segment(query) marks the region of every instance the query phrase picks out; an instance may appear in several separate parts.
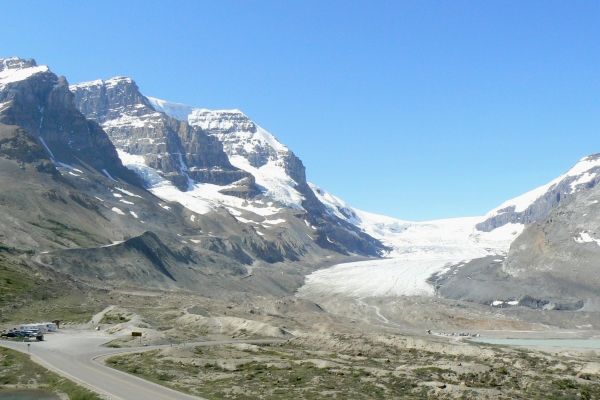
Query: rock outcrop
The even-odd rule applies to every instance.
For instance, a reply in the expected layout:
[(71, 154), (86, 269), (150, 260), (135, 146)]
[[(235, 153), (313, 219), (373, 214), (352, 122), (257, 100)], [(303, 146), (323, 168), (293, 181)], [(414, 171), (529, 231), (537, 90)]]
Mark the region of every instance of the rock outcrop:
[(232, 164), (252, 174), (265, 196), (273, 199), (288, 207), (307, 211), (306, 220), (318, 228), (316, 241), (321, 247), (342, 253), (357, 253), (367, 255), (378, 255), (387, 248), (380, 242), (352, 224), (328, 212), (325, 205), (319, 200), (307, 182), (305, 165), (288, 147), (281, 143), (270, 133), (258, 125), (239, 110), (210, 110), (192, 107), (149, 97), (149, 101), (158, 109), (180, 118), (187, 114), (187, 120), (192, 125), (200, 128), (208, 134), (219, 139)]
[[(386, 247), (360, 229), (330, 214), (308, 186), (304, 164), (292, 151), (238, 110), (206, 110), (168, 102), (143, 96), (133, 80), (122, 76), (104, 81), (100, 80), (70, 86), (78, 106), (84, 114), (98, 122), (106, 130), (128, 166), (145, 176), (149, 187), (157, 185), (156, 173), (172, 182), (180, 191), (188, 191), (201, 202), (206, 200), (217, 207), (236, 203), (221, 196), (232, 196), (258, 203), (260, 209), (266, 202), (298, 212), (294, 219), (299, 218), (318, 229), (315, 237), (307, 236), (322, 248), (336, 251), (343, 254), (380, 255)], [(268, 262), (300, 258), (293, 246), (286, 248), (283, 241), (276, 240), (281, 249), (269, 248), (269, 255), (261, 258)], [(195, 183), (209, 183), (224, 186), (218, 193), (207, 194), (196, 192)], [(236, 249), (214, 243), (213, 250), (239, 255)], [(183, 201), (176, 194), (169, 199)], [(247, 223), (244, 216), (238, 222)], [(252, 204), (250, 210), (257, 210)]]

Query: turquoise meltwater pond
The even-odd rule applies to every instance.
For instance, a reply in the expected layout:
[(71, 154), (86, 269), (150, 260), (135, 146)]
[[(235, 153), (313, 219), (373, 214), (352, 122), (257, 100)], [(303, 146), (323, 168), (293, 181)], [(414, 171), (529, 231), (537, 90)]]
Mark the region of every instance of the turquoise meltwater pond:
[(600, 349), (600, 339), (495, 339), (478, 338), (470, 340), (483, 343), (503, 345), (526, 346), (530, 347), (533, 346), (566, 347), (575, 348), (583, 348)]

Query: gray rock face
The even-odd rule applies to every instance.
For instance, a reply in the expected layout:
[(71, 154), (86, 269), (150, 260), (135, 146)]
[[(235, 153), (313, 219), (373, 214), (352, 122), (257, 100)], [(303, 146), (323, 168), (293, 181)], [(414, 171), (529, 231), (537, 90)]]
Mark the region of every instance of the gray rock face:
[(16, 58), (0, 59), (0, 72), (4, 78), (0, 80), (0, 122), (10, 125), (18, 125), (34, 137), (39, 139), (41, 144), (53, 159), (67, 163), (79, 159), (99, 171), (106, 170), (113, 176), (138, 185), (143, 184), (136, 175), (122, 165), (114, 146), (104, 131), (94, 122), (87, 120), (77, 109), (65, 78), (59, 78), (44, 66), (38, 67), (34, 60), (27, 61)]
[[(382, 244), (354, 226), (329, 215), (307, 184), (304, 164), (294, 153), (238, 110), (210, 111), (171, 103), (144, 97), (133, 80), (121, 77), (104, 81), (100, 80), (71, 86), (77, 105), (82, 112), (102, 125), (117, 148), (130, 156), (139, 156), (138, 162), (157, 171), (184, 192), (195, 181), (229, 186), (220, 191), (221, 194), (248, 199), (270, 197), (279, 203), (303, 214), (296, 217), (306, 219), (319, 229), (314, 240), (321, 247), (347, 254), (377, 255), (385, 248)], [(297, 260), (305, 245), (285, 245), (286, 240), (277, 238), (278, 247), (266, 246), (264, 262), (278, 262), (285, 259)], [(236, 244), (213, 241), (210, 250), (240, 255), (238, 246), (249, 247), (257, 254), (263, 254), (261, 247), (252, 245), (253, 241)], [(185, 122), (179, 119), (184, 113), (191, 113)]]
[(74, 85), (69, 88), (74, 94), (77, 107), (88, 119), (92, 119), (100, 124), (117, 119), (121, 118), (125, 115), (133, 117), (140, 117), (156, 111), (149, 102), (139, 91), (137, 86), (133, 80), (125, 77), (117, 77), (106, 81), (98, 80), (80, 85)]
[[(386, 248), (377, 240), (366, 234), (355, 226), (330, 214), (323, 203), (319, 200), (307, 182), (305, 167), (300, 159), (286, 146), (282, 144), (272, 135), (257, 125), (239, 110), (219, 110), (193, 109), (188, 119), (191, 125), (200, 127), (210, 135), (218, 138), (223, 144), (223, 148), (231, 160), (237, 160), (241, 165), (247, 162), (252, 167), (258, 169), (268, 164), (280, 169), (293, 180), (294, 188), (302, 197), (301, 205), (308, 213), (308, 218), (312, 224), (318, 227), (316, 242), (319, 246), (344, 254), (351, 252), (368, 255), (377, 255)], [(156, 99), (150, 99), (156, 105)]]
[(305, 167), (300, 159), (286, 146), (277, 141), (272, 135), (258, 126), (243, 113), (238, 110), (219, 110), (193, 109), (188, 118), (190, 124), (201, 128), (210, 135), (218, 138), (223, 145), (224, 150), (230, 158), (244, 158), (249, 165), (257, 169), (270, 163), (282, 169), (295, 183), (295, 189), (303, 197), (302, 207), (311, 213), (317, 215), (323, 215), (327, 214), (324, 206), (316, 197), (307, 184)]
[(117, 148), (129, 154), (143, 157), (146, 165), (160, 172), (182, 190), (188, 189), (190, 178), (194, 181), (224, 185), (246, 178), (252, 179), (251, 175), (232, 166), (220, 143), (216, 138), (208, 136), (200, 129), (191, 126), (186, 122), (177, 120), (155, 110), (148, 100), (140, 92), (134, 81), (128, 78), (118, 77), (105, 81), (99, 80), (69, 87), (74, 94), (77, 107), (89, 118), (101, 124)]
[(550, 212), (546, 218), (526, 228), (524, 232), (513, 242), (502, 270), (513, 277), (525, 277), (549, 274), (556, 278), (589, 289), (577, 292), (592, 292), (597, 294), (600, 287), (600, 279), (598, 263), (600, 256), (600, 187), (595, 187), (563, 202), (560, 206)]
[(539, 221), (546, 217), (550, 211), (557, 207), (561, 202), (574, 196), (583, 190), (588, 190), (594, 188), (600, 181), (600, 165), (595, 165), (595, 162), (600, 159), (600, 154), (596, 154), (583, 158), (574, 169), (587, 163), (589, 164), (589, 168), (580, 168), (572, 174), (567, 173), (556, 182), (552, 184), (522, 211), (516, 211), (516, 205), (508, 205), (507, 207), (497, 210), (496, 215), (492, 216), (476, 226), (479, 231), (489, 232), (501, 226), (511, 223), (517, 223), (529, 225)]
[[(37, 67), (34, 61), (0, 60), (0, 234), (0, 247), (21, 249), (14, 257), (29, 264), (26, 271), (52, 271), (53, 275), (85, 287), (105, 288), (111, 286), (134, 288), (187, 289), (209, 296), (228, 296), (233, 292), (290, 295), (302, 284), (304, 275), (318, 267), (330, 264), (330, 256), (341, 262), (353, 259), (336, 255), (320, 246), (315, 238), (321, 232), (306, 223), (312, 216), (304, 210), (283, 207), (260, 196), (257, 201), (234, 199), (232, 208), (221, 206), (200, 210), (158, 197), (143, 188), (137, 176), (122, 165), (116, 149), (98, 123), (88, 120), (77, 110), (66, 80), (51, 73), (47, 67)], [(203, 135), (200, 130), (151, 110), (131, 92), (118, 103), (119, 112), (106, 108), (95, 114), (105, 124), (114, 123), (115, 138), (124, 140), (122, 145), (135, 149), (136, 143), (126, 140), (120, 125), (145, 118), (147, 133), (169, 128), (175, 137), (168, 150), (180, 144), (183, 161), (196, 160), (195, 166), (176, 164), (166, 153), (167, 144), (157, 150), (141, 141), (137, 148), (154, 151), (153, 162), (172, 169), (174, 176), (189, 178), (193, 173), (202, 174), (236, 173), (236, 168), (226, 171), (224, 165), (216, 168), (204, 149), (212, 142), (221, 148), (217, 138)], [(242, 192), (256, 186), (252, 176), (244, 172), (243, 178), (226, 189), (234, 192)], [(349, 248), (338, 242), (341, 252), (376, 252), (377, 242), (369, 248), (367, 238), (364, 245)], [(169, 134), (156, 134), (156, 144), (162, 146)], [(352, 235), (341, 228), (340, 242), (346, 234), (356, 243), (358, 235)], [(222, 150), (216, 154), (227, 167), (228, 158)], [(155, 122), (160, 129), (150, 130)], [(95, 98), (96, 105), (106, 104)]]

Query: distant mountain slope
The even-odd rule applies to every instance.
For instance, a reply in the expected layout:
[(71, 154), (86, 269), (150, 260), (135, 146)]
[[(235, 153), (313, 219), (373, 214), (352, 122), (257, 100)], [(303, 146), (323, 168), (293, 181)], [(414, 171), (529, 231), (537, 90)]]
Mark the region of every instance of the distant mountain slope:
[(572, 169), (548, 183), (513, 199), (507, 201), (491, 211), (486, 215), (486, 219), (477, 225), (478, 230), (488, 232), (505, 224), (510, 223), (527, 225), (542, 220), (553, 209), (564, 200), (574, 196), (579, 192), (593, 188), (600, 182), (600, 154), (595, 154), (582, 158)]
[[(529, 226), (512, 245), (501, 270), (516, 280), (536, 280), (542, 289), (537, 294), (538, 298), (557, 303), (583, 301), (589, 298), (600, 300), (600, 222), (600, 187), (595, 187), (590, 190), (582, 191), (575, 196), (564, 201), (543, 219)], [(600, 306), (600, 301), (596, 306)]]
[(100, 80), (70, 86), (77, 105), (82, 112), (101, 123), (117, 147), (122, 161), (130, 168), (143, 177), (150, 191), (165, 200), (175, 201), (196, 212), (202, 214), (223, 209), (230, 213), (238, 222), (262, 230), (269, 226), (282, 227), (285, 222), (294, 226), (299, 219), (311, 233), (297, 238), (301, 244), (308, 239), (323, 248), (346, 254), (378, 256), (386, 247), (353, 225), (328, 213), (306, 182), (304, 165), (288, 148), (238, 110), (210, 111), (143, 96), (131, 78), (118, 77), (104, 81)]
[(523, 224), (508, 224), (491, 232), (481, 232), (476, 229), (476, 225), (482, 221), (484, 217), (470, 217), (420, 222), (405, 221), (390, 217), (366, 212), (352, 207), (339, 198), (329, 193), (316, 185), (310, 184), (312, 189), (320, 200), (325, 206), (329, 213), (357, 226), (365, 232), (381, 241), (393, 249), (390, 255), (397, 257), (425, 258), (430, 259), (440, 258), (445, 259), (449, 258), (470, 259), (488, 255), (503, 254), (507, 251), (510, 244), (522, 231)]
[[(33, 60), (0, 59), (0, 160), (0, 251), (6, 256), (27, 264), (28, 271), (52, 271), (65, 279), (98, 288), (114, 287), (180, 289), (199, 291), (212, 296), (223, 296), (236, 291), (266, 294), (290, 294), (300, 285), (306, 272), (323, 264), (350, 259), (338, 253), (349, 253), (340, 245), (333, 251), (319, 243), (334, 239), (325, 229), (309, 224), (305, 211), (284, 207), (265, 197), (258, 198), (250, 204), (246, 198), (222, 194), (221, 190), (237, 191), (240, 186), (196, 183), (192, 191), (181, 191), (168, 180), (168, 173), (149, 167), (144, 156), (117, 151), (108, 136), (96, 122), (89, 120), (78, 110), (65, 78), (57, 78), (47, 66), (39, 67)], [(215, 170), (213, 162), (222, 162), (221, 171), (229, 170), (241, 175), (242, 181), (252, 176), (230, 165), (219, 140), (187, 124), (150, 109), (151, 105), (127, 90), (129, 83), (119, 80), (110, 96), (115, 107), (99, 107), (98, 118), (106, 123), (131, 116), (131, 121), (143, 121), (147, 133), (165, 133), (160, 139), (167, 139), (182, 132), (190, 133), (190, 143), (182, 144), (185, 155), (197, 155)], [(150, 154), (149, 161), (170, 165), (166, 146)], [(378, 248), (361, 247), (350, 242), (358, 251), (375, 253)], [(114, 132), (123, 134), (125, 129), (138, 123), (118, 125)], [(138, 162), (137, 174), (122, 164), (122, 158), (131, 166)], [(153, 190), (159, 197), (144, 187), (150, 182)], [(190, 167), (172, 172), (190, 172)], [(129, 110), (126, 116), (119, 107)], [(87, 97), (89, 101), (102, 99)]]

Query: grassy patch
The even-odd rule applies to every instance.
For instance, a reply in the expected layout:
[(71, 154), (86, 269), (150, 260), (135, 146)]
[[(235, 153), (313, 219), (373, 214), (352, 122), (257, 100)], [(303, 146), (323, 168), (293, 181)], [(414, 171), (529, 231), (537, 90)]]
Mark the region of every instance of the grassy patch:
[(65, 393), (72, 400), (101, 400), (100, 396), (44, 368), (30, 360), (27, 355), (11, 349), (0, 347), (0, 385), (34, 385), (40, 388)]
[(116, 313), (106, 312), (100, 322), (102, 324), (115, 324), (129, 322), (131, 319), (127, 317), (121, 313)]
[[(356, 356), (322, 352), (305, 345), (296, 345), (292, 343), (282, 347), (269, 345), (249, 347), (221, 346), (188, 348), (182, 347), (113, 357), (108, 361), (112, 367), (174, 389), (212, 399), (230, 398), (235, 399), (324, 399), (328, 398), (377, 399), (425, 399), (438, 398), (449, 390), (436, 388), (445, 385), (454, 385), (461, 388), (459, 397), (465, 399), (489, 398), (490, 390), (498, 393), (498, 398), (557, 399), (599, 399), (600, 377), (593, 376), (585, 383), (572, 378), (570, 369), (562, 373), (539, 366), (555, 364), (542, 355), (516, 352), (498, 353), (495, 357), (457, 356), (444, 353), (377, 345), (366, 354)], [(514, 366), (516, 360), (529, 365), (525, 371)], [(338, 337), (350, 347), (353, 339)]]
[(46, 219), (42, 218), (40, 222), (29, 222), (31, 225), (50, 231), (60, 238), (66, 239), (82, 247), (92, 247), (104, 243), (103, 240), (90, 232), (86, 231), (80, 229), (52, 219)]
[(49, 279), (45, 280), (40, 277), (22, 261), (16, 261), (0, 255), (0, 322), (11, 322), (18, 323), (57, 319), (64, 322), (85, 322), (90, 320), (91, 316), (101, 310), (104, 305), (97, 303), (90, 303), (82, 291), (74, 290), (71, 285), (63, 285)]

